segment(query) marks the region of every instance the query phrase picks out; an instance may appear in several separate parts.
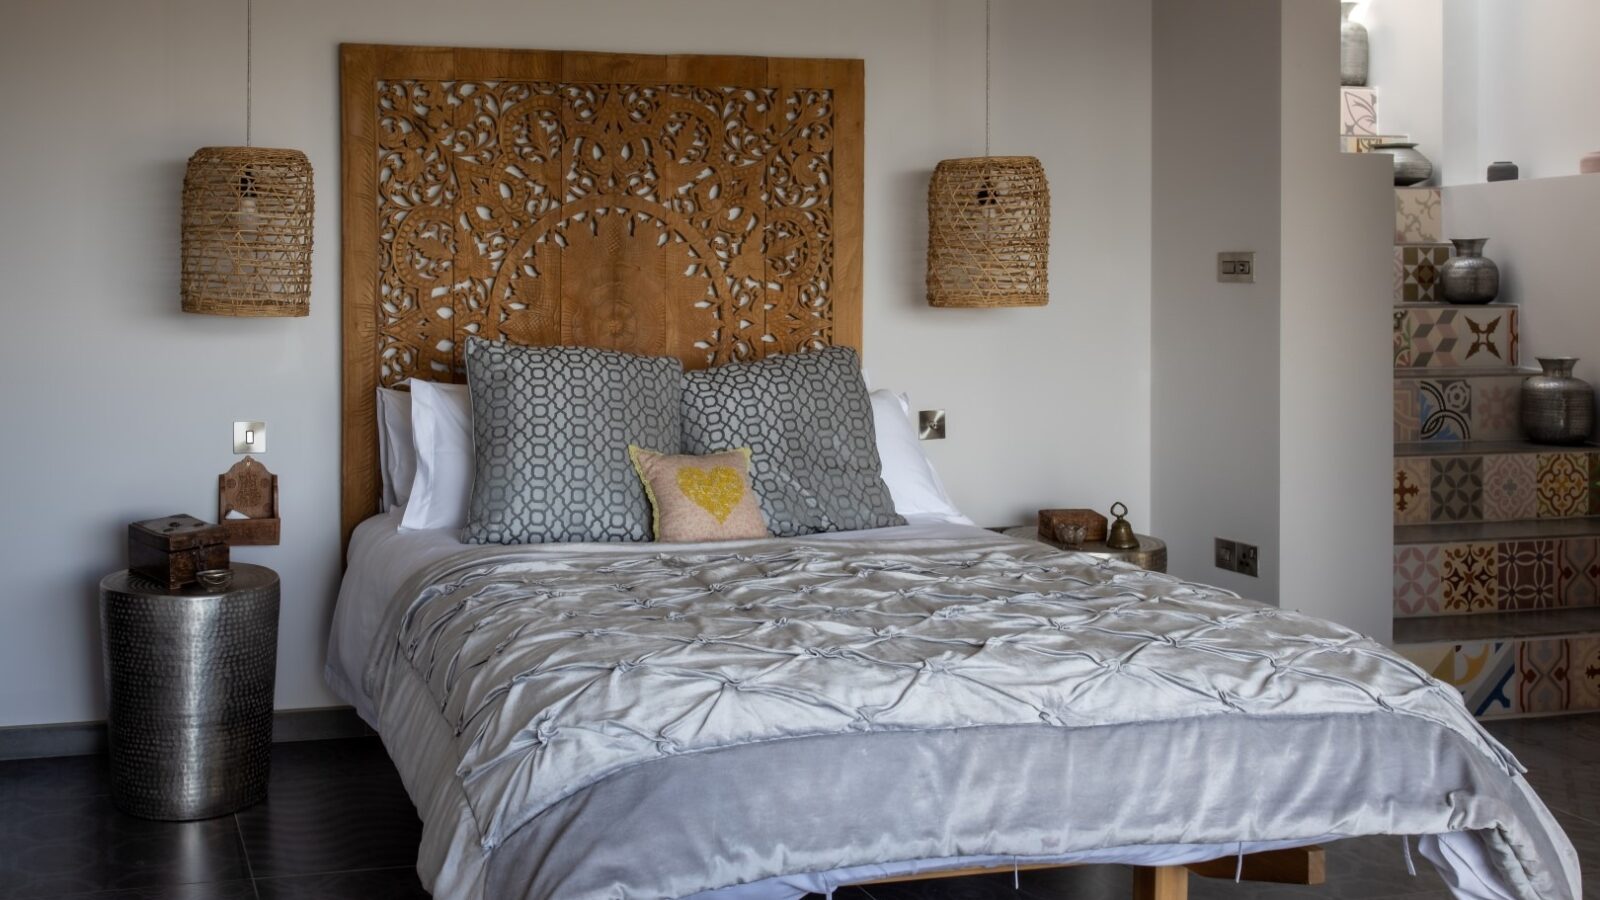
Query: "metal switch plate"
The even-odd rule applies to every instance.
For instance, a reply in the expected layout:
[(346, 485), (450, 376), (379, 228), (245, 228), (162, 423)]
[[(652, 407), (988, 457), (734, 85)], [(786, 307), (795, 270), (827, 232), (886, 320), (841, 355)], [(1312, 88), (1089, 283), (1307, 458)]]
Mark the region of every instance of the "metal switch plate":
[(1229, 571), (1237, 571), (1237, 544), (1233, 541), (1216, 537), (1214, 541), (1214, 564), (1217, 568)]
[(919, 440), (940, 440), (946, 438), (946, 412), (942, 410), (925, 410), (919, 411)]
[(259, 453), (266, 453), (266, 423), (257, 421), (236, 421), (233, 426), (233, 450), (234, 454)]
[(1218, 252), (1217, 257), (1217, 281), (1225, 283), (1255, 283), (1254, 252)]

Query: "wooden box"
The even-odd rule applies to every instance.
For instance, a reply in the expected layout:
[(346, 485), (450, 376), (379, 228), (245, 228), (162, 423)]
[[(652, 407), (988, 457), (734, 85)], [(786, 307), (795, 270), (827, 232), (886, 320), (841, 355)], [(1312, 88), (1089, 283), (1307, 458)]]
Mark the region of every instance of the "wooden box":
[(229, 549), (226, 531), (222, 526), (202, 521), (192, 516), (179, 514), (130, 524), (128, 532), (128, 568), (135, 574), (151, 580), (172, 591), (197, 582), (196, 572), (230, 567)]
[(1059, 543), (1058, 530), (1061, 526), (1072, 525), (1082, 525), (1085, 529), (1084, 543), (1104, 542), (1108, 532), (1108, 521), (1106, 517), (1091, 509), (1069, 508), (1071, 509), (1040, 509), (1038, 515), (1038, 532), (1041, 539), (1054, 543)]

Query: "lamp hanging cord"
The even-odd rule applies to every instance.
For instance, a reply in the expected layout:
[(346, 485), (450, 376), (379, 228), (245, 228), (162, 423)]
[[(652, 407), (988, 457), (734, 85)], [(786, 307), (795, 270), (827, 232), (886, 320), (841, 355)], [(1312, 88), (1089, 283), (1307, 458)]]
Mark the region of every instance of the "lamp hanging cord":
[(252, 146), (251, 135), (252, 114), (253, 60), (252, 56), (253, 44), (253, 0), (246, 0), (247, 15), (246, 32), (247, 36), (246, 61), (247, 86), (245, 143), (247, 147)]
[(987, 158), (990, 154), (990, 138), (991, 50), (991, 22), (992, 0), (985, 0), (985, 111), (984, 154)]

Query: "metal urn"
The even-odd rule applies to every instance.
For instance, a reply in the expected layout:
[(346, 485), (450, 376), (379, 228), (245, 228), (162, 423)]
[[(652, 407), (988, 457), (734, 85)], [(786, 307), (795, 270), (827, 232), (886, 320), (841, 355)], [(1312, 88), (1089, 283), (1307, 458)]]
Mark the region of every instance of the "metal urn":
[(1112, 505), (1110, 511), (1115, 519), (1110, 525), (1105, 543), (1108, 548), (1118, 550), (1134, 549), (1140, 546), (1139, 540), (1125, 516), (1128, 512), (1127, 506), (1119, 501)]
[(1572, 357), (1542, 358), (1537, 359), (1543, 371), (1524, 380), (1521, 390), (1521, 423), (1527, 437), (1536, 443), (1563, 445), (1580, 444), (1589, 439), (1594, 427), (1594, 389), (1589, 383), (1573, 376), (1573, 369), (1578, 360)]
[(1375, 144), (1371, 152), (1391, 154), (1393, 161), (1393, 182), (1395, 186), (1414, 186), (1428, 181), (1433, 176), (1434, 168), (1430, 160), (1416, 149), (1417, 143), (1406, 141), (1388, 141)]
[(1368, 80), (1369, 64), (1369, 35), (1365, 26), (1351, 19), (1351, 14), (1357, 6), (1357, 2), (1342, 2), (1340, 73), (1342, 86), (1365, 86)]
[(1450, 239), (1455, 248), (1455, 255), (1438, 267), (1441, 294), (1445, 302), (1456, 304), (1488, 304), (1499, 296), (1500, 274), (1498, 266), (1482, 254), (1488, 238), (1469, 239)]

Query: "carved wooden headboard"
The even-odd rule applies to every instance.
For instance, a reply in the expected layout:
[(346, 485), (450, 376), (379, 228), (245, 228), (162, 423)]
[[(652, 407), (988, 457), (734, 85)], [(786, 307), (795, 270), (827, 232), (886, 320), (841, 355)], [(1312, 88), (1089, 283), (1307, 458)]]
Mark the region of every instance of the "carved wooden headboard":
[(708, 56), (663, 56), (362, 45), (341, 47), (343, 146), (343, 387), (342, 524), (346, 542), (355, 525), (378, 510), (380, 486), (375, 418), (375, 389), (414, 376), (442, 382), (463, 380), (462, 349), (466, 335), (530, 344), (582, 345), (678, 356), (690, 367), (830, 344), (861, 346), (863, 71), (862, 61)]

